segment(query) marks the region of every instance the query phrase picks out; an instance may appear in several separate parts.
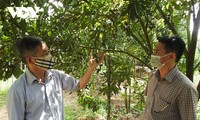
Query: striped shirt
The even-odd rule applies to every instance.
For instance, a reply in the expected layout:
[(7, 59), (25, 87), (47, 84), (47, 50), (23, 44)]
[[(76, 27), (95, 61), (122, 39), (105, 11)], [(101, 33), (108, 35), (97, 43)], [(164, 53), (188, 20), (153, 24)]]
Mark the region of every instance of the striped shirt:
[(64, 105), (63, 101), (62, 90), (67, 90), (71, 91), (73, 90), (77, 90), (79, 85), (79, 82), (72, 77), (65, 73), (61, 71), (55, 70), (50, 70), (46, 71), (45, 76), (45, 83), (40, 83), (32, 73), (27, 69), (24, 74), (21, 75), (14, 83), (9, 90), (7, 97), (6, 108), (7, 106), (8, 116), (9, 120), (64, 120)]
[(155, 71), (154, 70), (150, 76), (146, 89), (145, 94), (147, 96), (144, 114), (144, 120), (196, 120), (196, 112), (198, 97), (198, 93), (193, 84), (184, 74), (179, 71), (177, 67), (174, 67), (161, 81), (160, 79), (159, 70)]

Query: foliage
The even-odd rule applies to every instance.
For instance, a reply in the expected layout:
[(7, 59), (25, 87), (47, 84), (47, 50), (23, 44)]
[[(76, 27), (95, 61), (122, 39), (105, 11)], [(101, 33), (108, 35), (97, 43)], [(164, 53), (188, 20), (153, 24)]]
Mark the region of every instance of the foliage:
[(200, 101), (198, 102), (197, 111), (197, 118), (200, 119)]
[(77, 103), (76, 103), (72, 105), (66, 105), (65, 108), (65, 115), (66, 120), (70, 120), (74, 119), (72, 120), (77, 119), (77, 120), (81, 119), (79, 120), (84, 119), (106, 119), (106, 113), (105, 104), (101, 104), (97, 106), (99, 106), (98, 110), (94, 111), (91, 109), (89, 109), (86, 105), (84, 108), (78, 105), (81, 105), (79, 104), (78, 103), (79, 100), (78, 99)]
[[(187, 11), (189, 8), (189, 2), (183, 1), (184, 2), (171, 0), (171, 1), (139, 1), (112, 1), (108, 0), (104, 1), (97, 1), (93, 0), (87, 1), (63, 1), (61, 0), (56, 3), (62, 3), (59, 8), (55, 3), (46, 3), (46, 1), (34, 2), (30, 1), (26, 2), (20, 1), (18, 3), (15, 1), (1, 1), (2, 9), (0, 10), (1, 14), (1, 52), (2, 70), (1, 68), (2, 75), (2, 79), (8, 79), (13, 73), (17, 78), (21, 73), (22, 71), (19, 64), (15, 64), (20, 62), (14, 48), (13, 43), (25, 35), (35, 35), (40, 36), (47, 42), (58, 62), (56, 68), (62, 69), (70, 73), (74, 74), (78, 77), (84, 72), (83, 70), (87, 67), (85, 59), (91, 50), (104, 50), (110, 52), (117, 52), (121, 54), (126, 54), (140, 61), (140, 64), (150, 67), (148, 63), (150, 56), (152, 52), (156, 36), (178, 34), (183, 38), (187, 38), (187, 28), (189, 28)], [(6, 8), (9, 6), (21, 6), (32, 6), (36, 5), (42, 9), (42, 12), (37, 13), (38, 17), (37, 19), (24, 19), (16, 17), (12, 19), (12, 17)], [(10, 34), (14, 32), (17, 34)]]
[(79, 92), (79, 96), (78, 101), (79, 104), (84, 107), (84, 109), (86, 108), (90, 109), (94, 112), (98, 111), (103, 103), (99, 97), (93, 97), (86, 94), (83, 93), (85, 92)]
[(76, 113), (81, 111), (77, 111), (72, 108), (69, 106), (65, 106), (65, 120), (73, 120), (77, 118), (77, 116), (75, 116), (79, 113)]

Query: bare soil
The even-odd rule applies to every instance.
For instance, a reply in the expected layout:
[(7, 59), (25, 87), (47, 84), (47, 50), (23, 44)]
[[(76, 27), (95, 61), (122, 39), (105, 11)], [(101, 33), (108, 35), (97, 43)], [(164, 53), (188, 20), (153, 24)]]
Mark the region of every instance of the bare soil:
[(0, 109), (0, 120), (8, 120), (7, 111), (5, 106), (1, 108)]

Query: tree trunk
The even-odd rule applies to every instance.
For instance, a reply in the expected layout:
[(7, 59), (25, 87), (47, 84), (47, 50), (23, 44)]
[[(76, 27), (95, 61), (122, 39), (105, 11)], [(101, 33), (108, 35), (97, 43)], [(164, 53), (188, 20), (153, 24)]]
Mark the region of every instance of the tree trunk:
[(197, 90), (199, 94), (199, 99), (200, 97), (200, 80), (197, 87)]
[(107, 94), (107, 120), (111, 120), (111, 87), (112, 73), (111, 58), (110, 54), (109, 56), (108, 54), (108, 61), (107, 59), (108, 63), (107, 62), (108, 66), (108, 70), (107, 73), (108, 71), (107, 80), (108, 87)]
[(200, 10), (198, 10), (198, 14), (196, 16), (195, 13), (195, 7), (193, 10), (193, 22), (194, 24), (192, 34), (192, 38), (190, 43), (188, 43), (189, 45), (188, 49), (188, 53), (186, 57), (186, 74), (188, 78), (190, 78), (191, 81), (193, 81), (194, 68), (194, 64), (195, 54), (196, 48), (198, 37), (199, 28), (200, 24)]
[[(194, 65), (196, 47), (197, 43), (199, 30), (200, 24), (200, 10), (199, 8), (197, 12), (196, 11), (196, 8), (194, 6), (194, 2), (193, 4), (193, 20), (194, 24), (192, 34), (192, 38), (190, 43), (187, 44), (189, 44), (188, 49), (188, 54), (186, 56), (186, 76), (192, 81), (193, 81), (194, 71), (195, 71), (194, 66), (196, 65)], [(200, 93), (200, 82), (197, 87), (198, 92)], [(198, 4), (198, 8), (200, 7), (200, 4)], [(195, 12), (198, 13), (196, 15)]]

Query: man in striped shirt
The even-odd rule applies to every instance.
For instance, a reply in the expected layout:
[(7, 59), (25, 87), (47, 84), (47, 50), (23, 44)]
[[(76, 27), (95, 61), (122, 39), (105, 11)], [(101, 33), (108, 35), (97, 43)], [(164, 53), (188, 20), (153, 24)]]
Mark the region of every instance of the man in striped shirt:
[(150, 75), (150, 77), (146, 87), (145, 95), (147, 96), (144, 114), (144, 120), (195, 120), (197, 119), (196, 114), (196, 110), (198, 98), (198, 93), (196, 89), (190, 79), (187, 78), (183, 73), (179, 71), (176, 65), (183, 53), (185, 48), (185, 44), (183, 40), (180, 38), (176, 36), (171, 36), (173, 37), (163, 37), (158, 39), (158, 44), (157, 44), (153, 54), (151, 57), (151, 62), (152, 66), (157, 68), (158, 69), (152, 71)]

